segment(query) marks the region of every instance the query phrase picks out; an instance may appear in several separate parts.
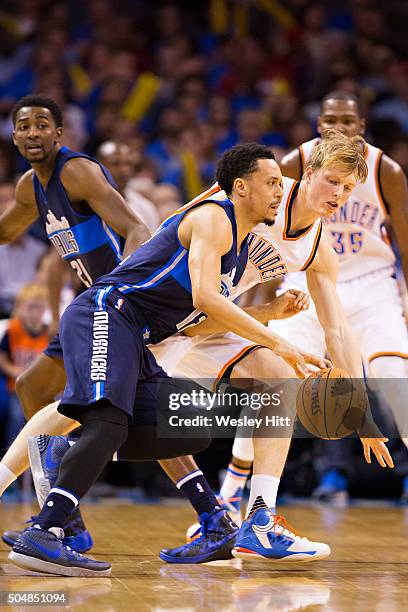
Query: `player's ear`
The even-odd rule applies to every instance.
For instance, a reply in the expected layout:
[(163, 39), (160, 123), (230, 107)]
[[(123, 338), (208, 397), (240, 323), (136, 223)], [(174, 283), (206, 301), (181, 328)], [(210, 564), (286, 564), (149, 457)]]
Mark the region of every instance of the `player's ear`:
[(366, 128), (366, 119), (364, 118), (363, 117), (360, 121), (360, 135), (364, 135)]
[(62, 139), (63, 132), (63, 128), (62, 127), (58, 127), (56, 130), (56, 134), (57, 136), (55, 140), (55, 144), (60, 143)]
[(241, 196), (245, 196), (247, 191), (247, 186), (245, 181), (241, 178), (236, 178), (234, 181), (233, 186), (233, 190), (234, 190)]
[(12, 135), (13, 143), (16, 147), (17, 145), (17, 144), (15, 136), (15, 130), (13, 130)]
[(319, 116), (317, 120), (317, 124), (316, 128), (319, 135), (321, 136), (322, 131), (321, 124), (321, 117)]
[(307, 166), (306, 166), (302, 179), (304, 179), (308, 182), (310, 182), (313, 172), (313, 170), (311, 166), (309, 165)]

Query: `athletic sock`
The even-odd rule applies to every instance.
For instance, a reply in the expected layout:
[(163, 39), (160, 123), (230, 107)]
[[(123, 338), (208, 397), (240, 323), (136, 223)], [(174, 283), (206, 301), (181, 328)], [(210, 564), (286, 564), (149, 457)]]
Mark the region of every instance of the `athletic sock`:
[(250, 496), (247, 509), (247, 514), (246, 518), (250, 518), (255, 511), (260, 507), (266, 507), (275, 512), (277, 494), (280, 481), (280, 479), (276, 477), (268, 475), (253, 475), (251, 479), (251, 485)]
[(4, 493), (7, 488), (18, 478), (4, 463), (0, 463), (0, 497)]
[(47, 530), (52, 527), (63, 527), (68, 517), (78, 504), (78, 500), (73, 493), (56, 487), (51, 489), (49, 494), (46, 499), (44, 505), (37, 518), (36, 522), (42, 529)]
[(220, 507), (214, 494), (204, 476), (201, 470), (195, 470), (181, 479), (176, 484), (177, 488), (183, 492), (188, 498), (198, 515), (211, 512), (215, 509), (219, 509)]
[(233, 461), (229, 464), (220, 492), (221, 499), (228, 501), (241, 502), (243, 492), (249, 475), (251, 470), (250, 468), (242, 468), (235, 465)]
[(251, 437), (245, 438), (236, 437), (233, 444), (232, 451), (232, 456), (240, 460), (254, 462), (254, 454), (253, 441)]

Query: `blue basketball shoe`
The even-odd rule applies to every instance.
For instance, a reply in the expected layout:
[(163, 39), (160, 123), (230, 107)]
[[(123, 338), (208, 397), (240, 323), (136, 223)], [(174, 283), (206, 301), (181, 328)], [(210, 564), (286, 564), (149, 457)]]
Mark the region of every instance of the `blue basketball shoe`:
[(70, 444), (67, 438), (63, 436), (52, 436), (43, 434), (34, 437), (30, 437), (28, 441), (28, 451), (33, 480), (39, 506), (42, 508), (51, 488), (53, 487), (58, 477), (60, 464), (65, 454), (70, 449)]
[[(64, 531), (65, 535), (64, 540), (64, 544), (68, 546), (76, 552), (83, 553), (91, 549), (93, 545), (93, 541), (91, 535), (87, 530), (84, 524), (80, 511), (77, 506), (71, 514), (64, 525)], [(12, 548), (25, 530), (7, 530), (2, 535), (2, 540)], [(32, 516), (25, 524), (33, 524), (37, 521), (37, 516)]]
[[(70, 444), (67, 438), (62, 436), (38, 435), (40, 436), (30, 437), (28, 443), (29, 456), (34, 485), (39, 505), (41, 509), (52, 487), (54, 486), (58, 476), (60, 463), (65, 454), (70, 449)], [(83, 521), (79, 506), (78, 505), (69, 517), (64, 525), (65, 539), (65, 543), (74, 550), (81, 553), (86, 552), (92, 548), (93, 544), (93, 540)]]
[(200, 514), (200, 528), (201, 536), (182, 546), (172, 549), (162, 549), (159, 556), (163, 560), (169, 563), (186, 563), (195, 564), (218, 560), (225, 560), (233, 558), (231, 552), (234, 545), (236, 536), (238, 532), (238, 528), (223, 509), (216, 509), (209, 513)]
[(310, 541), (306, 538), (302, 538), (294, 533), (287, 523), (285, 518), (274, 514), (267, 507), (260, 507), (247, 519), (243, 523), (239, 531), (232, 553), (234, 557), (248, 560), (267, 559), (273, 562), (308, 562), (322, 559), (330, 555), (331, 550), (327, 544)]
[[(227, 499), (225, 499), (219, 494), (216, 495), (218, 503), (224, 509), (235, 524), (240, 527), (242, 523), (241, 507), (242, 495), (242, 489), (238, 489), (235, 496)], [(190, 542), (201, 536), (201, 524), (198, 522), (189, 526), (186, 532), (186, 541)]]
[(73, 550), (63, 542), (64, 532), (61, 528), (55, 527), (48, 530), (43, 530), (37, 525), (26, 529), (14, 545), (9, 555), (9, 559), (18, 566), (31, 571), (66, 576), (109, 576), (111, 572), (111, 567), (109, 563), (85, 557)]

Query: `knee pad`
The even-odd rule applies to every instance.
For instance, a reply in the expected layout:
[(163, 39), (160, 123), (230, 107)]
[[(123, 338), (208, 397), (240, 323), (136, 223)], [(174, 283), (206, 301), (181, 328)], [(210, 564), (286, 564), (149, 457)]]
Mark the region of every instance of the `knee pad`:
[(85, 406), (81, 412), (81, 422), (83, 426), (83, 431), (80, 438), (89, 436), (103, 440), (103, 442), (109, 449), (113, 448), (112, 454), (123, 445), (127, 438), (128, 434), (128, 415), (105, 400), (90, 406)]

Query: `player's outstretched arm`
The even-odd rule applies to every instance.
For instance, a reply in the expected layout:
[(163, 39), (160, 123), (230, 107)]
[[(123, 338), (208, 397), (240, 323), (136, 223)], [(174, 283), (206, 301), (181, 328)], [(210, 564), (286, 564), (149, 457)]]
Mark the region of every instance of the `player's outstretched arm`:
[(61, 175), (62, 182), (72, 201), (86, 201), (93, 210), (111, 227), (120, 235), (126, 238), (124, 257), (128, 256), (150, 237), (150, 233), (146, 225), (134, 214), (118, 191), (111, 186), (98, 164), (84, 158), (75, 158), (68, 161), (63, 168)]
[[(337, 294), (336, 285), (338, 270), (338, 259), (326, 239), (322, 237), (315, 260), (307, 272), (307, 280), (310, 294), (316, 306), (317, 315), (324, 331), (325, 335), (327, 350), (335, 366), (345, 370), (353, 377), (360, 379), (364, 378), (360, 351), (348, 324), (340, 301)], [(389, 440), (381, 434), (372, 417), (370, 409), (367, 407), (365, 422), (359, 433), (364, 449), (364, 455), (367, 461), (370, 462), (370, 452), (373, 451), (381, 467), (394, 467), (391, 456), (385, 444)]]
[(339, 265), (337, 256), (324, 236), (322, 235), (316, 256), (311, 266), (306, 272), (308, 287), (311, 297), (315, 304), (318, 318), (324, 332), (327, 349), (331, 359), (336, 367), (346, 370), (355, 378), (363, 378), (363, 373), (361, 357), (358, 345), (351, 331), (345, 316), (342, 305), (338, 297), (336, 287)]
[(16, 186), (15, 193), (15, 203), (7, 209), (0, 217), (0, 244), (11, 243), (17, 238), (37, 219), (39, 215), (35, 200), (34, 190), (32, 182), (32, 170), (30, 170), (21, 177)]
[(239, 335), (271, 349), (291, 365), (300, 377), (304, 377), (310, 372), (307, 363), (323, 368), (327, 365), (325, 361), (309, 354), (304, 353), (272, 332), (233, 303), (220, 294), (221, 280), (221, 257), (228, 252), (231, 247), (232, 241), (231, 225), (222, 209), (216, 205), (207, 205), (194, 210), (180, 223), (179, 236), (182, 245), (189, 249), (189, 269), (192, 287), (192, 294), (194, 306), (197, 310), (202, 311), (214, 320), (218, 324)]
[[(289, 289), (279, 296), (266, 303), (253, 306), (245, 307), (242, 310), (261, 323), (265, 324), (272, 320), (288, 318), (296, 314), (309, 308), (310, 300), (308, 294), (296, 289)], [(205, 321), (193, 327), (187, 329), (185, 333), (189, 336), (204, 335), (227, 332), (226, 325), (222, 326), (218, 324), (212, 319), (209, 316)]]
[(402, 268), (407, 286), (408, 286), (408, 243), (407, 239), (408, 233), (408, 192), (407, 179), (405, 174), (401, 167), (387, 156), (382, 156), (380, 171), (380, 182), (381, 192), (388, 208), (391, 225), (391, 229), (397, 243), (401, 259)]

